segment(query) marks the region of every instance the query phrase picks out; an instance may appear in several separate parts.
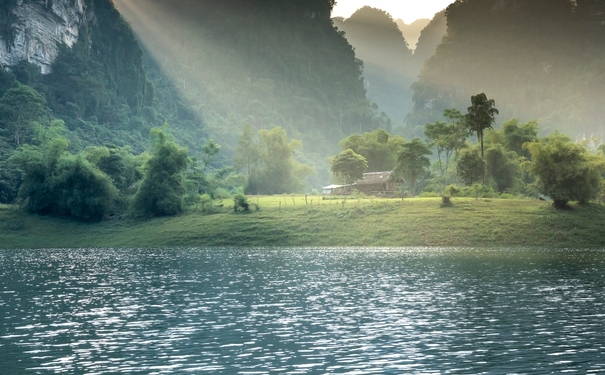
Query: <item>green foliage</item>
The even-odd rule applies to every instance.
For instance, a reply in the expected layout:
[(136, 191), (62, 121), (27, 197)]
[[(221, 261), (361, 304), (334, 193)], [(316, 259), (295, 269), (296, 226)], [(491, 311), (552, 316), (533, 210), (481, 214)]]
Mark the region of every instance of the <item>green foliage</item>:
[(605, 101), (600, 89), (604, 86), (605, 68), (602, 63), (605, 52), (603, 40), (603, 15), (589, 22), (586, 16), (597, 2), (585, 1), (592, 5), (582, 7), (580, 1), (563, 0), (559, 1), (530, 0), (520, 1), (481, 0), (458, 0), (447, 8), (448, 33), (432, 58), (428, 60), (414, 87), (414, 108), (410, 115), (410, 126), (432, 121), (441, 110), (452, 107), (464, 108), (469, 96), (484, 91), (499, 101), (501, 114), (506, 118), (539, 119), (544, 129), (586, 133), (600, 132), (602, 128), (602, 111)]
[(485, 159), (488, 179), (489, 178), (493, 179), (499, 192), (510, 191), (518, 191), (517, 187), (519, 187), (522, 183), (523, 174), (522, 171), (518, 156), (514, 151), (506, 151), (502, 145), (497, 144), (486, 150)]
[[(297, 192), (302, 192), (305, 188), (305, 184), (304, 179), (313, 173), (312, 168), (293, 159), (297, 151), (302, 147), (302, 143), (297, 140), (288, 141), (285, 131), (281, 127), (277, 127), (270, 130), (261, 130), (258, 135), (259, 141), (258, 145), (253, 146), (259, 153), (259, 159), (257, 165), (253, 166), (248, 177), (246, 192), (254, 194), (273, 194)], [(245, 158), (244, 154), (241, 158)]]
[[(186, 94), (187, 100), (182, 101), (184, 107), (192, 110), (197, 118), (203, 118), (206, 131), (225, 148), (225, 158), (231, 158), (237, 145), (241, 124), (249, 123), (255, 130), (279, 125), (305, 143), (305, 159), (321, 162), (327, 156), (334, 153), (334, 146), (342, 137), (352, 133), (368, 131), (387, 126), (389, 121), (366, 98), (362, 75), (363, 63), (356, 58), (354, 50), (332, 24), (330, 13), (333, 2), (329, 0), (303, 1), (278, 0), (255, 2), (237, 0), (228, 2), (175, 0), (169, 3), (162, 0), (136, 0), (122, 10), (135, 30), (146, 30), (146, 21), (159, 27), (158, 33), (139, 33), (151, 56), (157, 56), (157, 67), (168, 73), (161, 80), (171, 79), (173, 85)], [(162, 87), (154, 77), (156, 92)]]
[(0, 160), (0, 203), (5, 204), (13, 202), (18, 196), (18, 190), (21, 183), (21, 171), (13, 165), (12, 165), (6, 160)]
[(419, 177), (426, 173), (427, 170), (430, 165), (430, 160), (425, 156), (432, 154), (428, 146), (417, 138), (416, 138), (410, 142), (404, 144), (398, 158), (397, 165), (394, 172), (398, 175), (403, 176), (411, 186), (413, 195), (416, 193), (416, 185)]
[(106, 145), (97, 147), (93, 146), (87, 147), (85, 151), (86, 159), (93, 164), (112, 179), (114, 186), (123, 194), (130, 194), (129, 188), (143, 177), (141, 171), (143, 165), (148, 157), (148, 154), (133, 155), (130, 151), (130, 147), (118, 147), (114, 145)]
[(46, 102), (43, 96), (28, 86), (21, 85), (17, 87), (8, 89), (0, 99), (0, 123), (2, 126), (3, 133), (12, 135), (13, 141), (15, 145), (20, 145), (23, 141), (29, 141), (33, 132), (32, 123), (41, 119), (46, 113)]
[(256, 136), (251, 125), (246, 123), (240, 136), (238, 145), (235, 150), (234, 165), (238, 170), (245, 170), (247, 178), (249, 178), (255, 165), (259, 162), (260, 156), (260, 151)]
[(500, 112), (495, 107), (495, 101), (492, 99), (487, 99), (487, 96), (483, 93), (471, 97), (471, 105), (468, 109), (468, 113), (466, 116), (466, 123), (471, 134), (476, 132), (481, 148), (481, 157), (484, 157), (484, 132), (488, 129), (492, 129), (492, 125), (495, 121), (495, 115)]
[(504, 138), (504, 145), (508, 150), (513, 151), (518, 155), (527, 158), (531, 156), (528, 150), (523, 148), (523, 144), (530, 142), (538, 142), (538, 123), (535, 121), (531, 121), (522, 125), (518, 119), (513, 119), (505, 122), (502, 126), (501, 132)]
[(114, 200), (117, 196), (117, 191), (113, 185), (111, 179), (92, 164), (82, 155), (72, 155), (67, 151), (68, 141), (60, 134), (64, 132), (62, 121), (54, 121), (48, 129), (39, 128), (37, 137), (41, 142), (40, 146), (22, 145), (9, 160), (20, 168), (23, 172), (23, 182), (19, 191), (19, 195), (23, 201), (25, 208), (30, 212), (72, 217), (82, 220), (100, 220), (111, 208)]
[(175, 143), (167, 138), (166, 133), (155, 127), (151, 132), (152, 143), (151, 156), (144, 165), (144, 176), (134, 197), (133, 204), (134, 211), (145, 216), (166, 216), (178, 214), (182, 209), (181, 203), (185, 190), (182, 181), (182, 174), (185, 170), (189, 161), (187, 149), (180, 147)]
[(238, 193), (233, 196), (234, 204), (234, 211), (236, 212), (240, 209), (244, 211), (249, 211), (249, 205), (248, 201), (246, 197), (243, 193)]
[(481, 156), (478, 149), (474, 148), (475, 149), (466, 149), (462, 150), (457, 162), (457, 173), (458, 175), (466, 185), (472, 185), (483, 180), (486, 174), (486, 162)]
[(460, 187), (454, 184), (450, 184), (452, 185), (448, 185), (444, 190), (444, 194), (450, 197), (453, 197), (459, 194), (461, 191)]
[(366, 160), (363, 156), (357, 154), (349, 148), (338, 155), (332, 160), (331, 171), (343, 181), (347, 184), (351, 184), (356, 181), (362, 178), (368, 167)]
[[(425, 126), (425, 132), (429, 146), (433, 147), (437, 151), (438, 163), (442, 181), (445, 188), (446, 182), (446, 177), (449, 167), (450, 161), (455, 145), (455, 129), (454, 125), (448, 125), (444, 122), (438, 121), (434, 123), (427, 123)], [(444, 159), (442, 163), (442, 154)]]
[(109, 212), (113, 202), (119, 193), (109, 177), (85, 159), (84, 155), (66, 155), (59, 159), (49, 183), (49, 188), (52, 192), (54, 209), (52, 213), (63, 216), (69, 216), (83, 220), (100, 220), (105, 213)]
[[(147, 80), (142, 61), (142, 51), (133, 33), (117, 11), (111, 0), (84, 0), (87, 16), (94, 16), (94, 21), (83, 23), (80, 28), (78, 41), (71, 47), (64, 45), (59, 46), (59, 54), (53, 61), (50, 74), (42, 75), (38, 66), (23, 60), (9, 68), (19, 82), (34, 89), (46, 99), (55, 116), (64, 119), (70, 132), (66, 136), (73, 148), (81, 150), (87, 146), (108, 143), (120, 145), (130, 145), (133, 149), (141, 151), (146, 148), (148, 130), (159, 122), (153, 106), (153, 89)], [(5, 80), (7, 73), (2, 72), (0, 79), (0, 97), (5, 89), (5, 83), (13, 84)], [(0, 10), (0, 24), (2, 18)]]
[(367, 172), (375, 172), (390, 171), (395, 167), (399, 153), (401, 152), (405, 140), (398, 136), (393, 137), (383, 129), (379, 129), (374, 131), (361, 134), (354, 134), (349, 136), (342, 140), (339, 144), (342, 150), (345, 151), (349, 149), (365, 158), (368, 165)]
[(548, 196), (552, 199), (556, 208), (565, 208), (569, 201), (587, 202), (597, 198), (601, 188), (602, 174), (605, 170), (605, 157), (601, 154), (596, 155), (589, 152), (585, 144), (574, 144), (555, 134), (548, 139), (537, 142), (529, 143), (524, 146), (531, 152), (532, 162), (525, 164), (530, 173), (536, 177), (536, 185), (540, 193)]

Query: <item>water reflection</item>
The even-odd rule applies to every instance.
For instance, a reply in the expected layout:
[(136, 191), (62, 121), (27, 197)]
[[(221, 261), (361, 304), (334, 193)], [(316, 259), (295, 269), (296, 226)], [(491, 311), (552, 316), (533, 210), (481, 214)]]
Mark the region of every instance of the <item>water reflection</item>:
[(101, 374), (134, 372), (155, 374), (174, 373), (310, 374), (317, 373), (377, 374), (382, 373), (492, 373), (605, 373), (605, 251), (430, 249), (196, 249), (152, 250), (79, 249), (73, 250), (0, 251), (0, 357), (4, 373), (74, 373)]

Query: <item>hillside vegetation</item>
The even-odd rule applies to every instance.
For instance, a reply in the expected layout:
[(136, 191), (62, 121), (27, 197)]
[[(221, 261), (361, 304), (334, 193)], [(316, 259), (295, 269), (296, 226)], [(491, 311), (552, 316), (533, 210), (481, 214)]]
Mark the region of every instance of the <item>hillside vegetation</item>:
[(356, 132), (376, 129), (386, 125), (387, 119), (381, 118), (366, 97), (362, 75), (362, 64), (344, 37), (334, 29), (330, 17), (332, 2), (328, 0), (296, 1), (275, 0), (256, 2), (233, 0), (217, 2), (208, 0), (192, 1), (135, 0), (131, 1), (117, 1), (117, 5), (137, 34), (150, 55), (171, 80), (190, 106), (203, 118), (208, 131), (224, 148), (224, 154), (230, 156), (243, 126), (247, 123), (257, 130), (281, 126), (290, 136), (303, 141), (302, 158), (324, 169), (323, 160), (343, 136)]
[(601, 9), (605, 6), (600, 1), (542, 0), (510, 1), (491, 0), (468, 0), (456, 2), (447, 8), (447, 35), (433, 57), (428, 61), (414, 86), (414, 107), (407, 122), (411, 128), (434, 120), (444, 109), (453, 107), (462, 110), (471, 95), (480, 91), (495, 99), (500, 109), (501, 119), (519, 118), (523, 121), (537, 120), (545, 131), (559, 130), (575, 136), (603, 133), (605, 72), (603, 64), (605, 48)]

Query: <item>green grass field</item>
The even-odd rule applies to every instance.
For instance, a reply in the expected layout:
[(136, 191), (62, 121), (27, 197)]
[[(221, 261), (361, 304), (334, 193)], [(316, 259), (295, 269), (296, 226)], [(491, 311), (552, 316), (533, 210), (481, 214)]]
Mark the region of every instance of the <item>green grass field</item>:
[(213, 214), (192, 209), (175, 217), (149, 219), (113, 218), (96, 223), (82, 223), (73, 220), (26, 214), (15, 207), (0, 206), (0, 248), (51, 248), (108, 247), (227, 246), (528, 246), (540, 246), (564, 248), (605, 248), (605, 205), (572, 206), (571, 210), (555, 211), (549, 203), (530, 199), (520, 200), (455, 198), (451, 207), (441, 207), (439, 198), (390, 199), (370, 199), (324, 200), (316, 196), (291, 196), (251, 197), (248, 201), (259, 205), (260, 210), (256, 211), (253, 204), (249, 212), (233, 212), (232, 201), (214, 202)]

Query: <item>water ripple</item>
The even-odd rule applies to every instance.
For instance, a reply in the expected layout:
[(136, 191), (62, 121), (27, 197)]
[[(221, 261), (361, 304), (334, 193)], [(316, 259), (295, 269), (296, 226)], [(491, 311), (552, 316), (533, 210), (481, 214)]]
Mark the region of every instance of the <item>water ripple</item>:
[(0, 251), (0, 357), (5, 373), (64, 374), (78, 373), (95, 374), (126, 373), (167, 374), (176, 373), (301, 374), (343, 373), (348, 374), (480, 374), (605, 373), (605, 251), (558, 251), (542, 249), (218, 249), (123, 250), (115, 249)]

